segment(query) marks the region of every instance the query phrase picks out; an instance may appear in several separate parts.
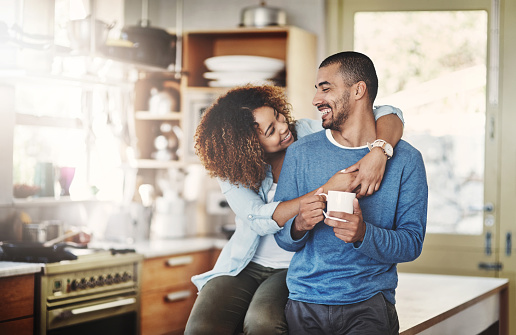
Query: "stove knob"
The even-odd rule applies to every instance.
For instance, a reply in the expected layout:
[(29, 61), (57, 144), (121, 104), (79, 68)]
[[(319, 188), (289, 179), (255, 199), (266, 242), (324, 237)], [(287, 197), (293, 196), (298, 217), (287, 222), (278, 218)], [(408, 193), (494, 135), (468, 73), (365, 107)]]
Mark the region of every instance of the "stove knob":
[(74, 280), (72, 281), (70, 286), (72, 291), (74, 291), (78, 289), (79, 283), (77, 280)]
[(126, 282), (131, 279), (131, 275), (129, 273), (125, 272), (124, 272), (122, 276), (122, 281), (125, 282)]
[(85, 289), (87, 286), (87, 282), (86, 278), (82, 278), (80, 281), (79, 286), (80, 289)]
[(116, 284), (121, 282), (122, 280), (122, 278), (120, 274), (118, 273), (116, 273), (114, 277), (113, 282)]
[(113, 278), (111, 274), (108, 274), (106, 277), (105, 283), (108, 285), (111, 285), (113, 282)]
[(98, 286), (102, 286), (106, 283), (105, 282), (104, 276), (100, 275), (97, 279), (96, 284)]
[(89, 288), (94, 288), (96, 285), (96, 281), (95, 277), (91, 277), (88, 282), (87, 284)]

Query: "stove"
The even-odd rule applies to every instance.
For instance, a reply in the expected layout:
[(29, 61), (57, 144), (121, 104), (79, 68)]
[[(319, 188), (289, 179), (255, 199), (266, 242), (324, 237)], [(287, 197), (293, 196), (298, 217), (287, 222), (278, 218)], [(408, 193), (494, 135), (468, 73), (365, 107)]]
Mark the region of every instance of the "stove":
[(75, 335), (88, 334), (139, 334), (141, 269), (143, 257), (132, 249), (112, 249), (80, 248), (68, 246), (64, 246), (48, 252), (44, 255), (26, 254), (24, 259), (17, 253), (14, 257), (12, 252), (1, 256), (2, 260), (42, 263), (42, 272), (36, 275), (35, 334), (71, 334)]

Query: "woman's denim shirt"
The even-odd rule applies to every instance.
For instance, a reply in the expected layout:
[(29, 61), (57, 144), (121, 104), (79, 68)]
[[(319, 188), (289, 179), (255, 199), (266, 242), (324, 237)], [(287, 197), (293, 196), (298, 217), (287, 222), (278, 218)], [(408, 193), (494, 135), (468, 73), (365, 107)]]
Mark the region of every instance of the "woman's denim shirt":
[[(224, 247), (213, 269), (205, 273), (191, 277), (199, 291), (212, 278), (223, 275), (236, 276), (249, 264), (257, 249), (261, 236), (275, 233), (281, 229), (271, 217), (280, 202), (268, 202), (267, 196), (273, 183), (272, 173), (269, 166), (265, 177), (257, 193), (247, 188), (224, 181), (218, 180), (221, 190), (235, 214), (236, 229), (230, 240)], [(314, 133), (323, 129), (321, 120), (300, 119), (296, 123), (296, 129), (298, 138)], [(396, 114), (404, 122), (401, 110), (391, 106), (382, 106), (374, 108), (375, 119), (388, 114)]]

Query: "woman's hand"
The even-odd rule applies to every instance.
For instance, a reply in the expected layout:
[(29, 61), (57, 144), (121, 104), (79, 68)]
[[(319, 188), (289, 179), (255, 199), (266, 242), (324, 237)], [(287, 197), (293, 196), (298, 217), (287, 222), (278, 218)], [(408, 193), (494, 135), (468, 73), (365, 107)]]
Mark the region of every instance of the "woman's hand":
[(291, 236), (296, 240), (302, 238), (304, 234), (308, 231), (312, 230), (318, 222), (323, 221), (324, 217), (323, 214), (323, 210), (325, 207), (325, 200), (323, 196), (318, 194), (323, 193), (323, 188), (321, 187), (314, 193), (300, 199), (299, 208), (299, 212), (291, 228)]
[(387, 158), (381, 148), (373, 148), (372, 150), (356, 163), (345, 170), (344, 174), (353, 173), (358, 173), (355, 178), (350, 187), (353, 190), (359, 188), (357, 194), (357, 198), (371, 195), (378, 190), (384, 175)]
[(358, 171), (347, 171), (344, 173), (340, 171), (336, 173), (322, 186), (325, 192), (331, 190), (335, 191), (354, 192), (356, 187), (352, 187), (353, 183), (355, 179), (359, 173)]

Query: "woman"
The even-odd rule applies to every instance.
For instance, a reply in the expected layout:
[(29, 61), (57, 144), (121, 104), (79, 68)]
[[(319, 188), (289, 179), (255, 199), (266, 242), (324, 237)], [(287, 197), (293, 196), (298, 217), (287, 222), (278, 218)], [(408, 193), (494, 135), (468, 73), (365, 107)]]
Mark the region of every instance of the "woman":
[[(286, 150), (297, 138), (322, 130), (321, 121), (303, 119), (296, 122), (290, 117), (290, 107), (281, 88), (270, 86), (253, 86), (249, 85), (232, 89), (218, 99), (206, 112), (197, 128), (195, 147), (201, 162), (212, 177), (218, 178), (220, 186), (236, 216), (236, 231), (221, 253), (213, 270), (193, 277), (192, 281), (200, 291), (188, 321), (185, 334), (233, 334), (243, 326), (245, 333), (279, 334), (288, 333), (283, 311), (288, 295), (285, 280), (286, 273), (292, 254), (279, 248), (272, 235), (283, 227), (286, 221), (297, 214), (301, 197), (280, 203), (272, 201)], [(371, 194), (378, 188), (382, 178), (387, 158), (380, 149), (373, 149), (367, 156), (347, 169), (348, 173), (338, 172), (321, 187), (325, 190), (357, 191), (360, 197)], [(377, 122), (377, 137), (395, 145), (401, 137), (402, 130), (401, 111), (390, 107), (384, 107), (375, 110), (375, 117), (399, 112), (399, 118), (394, 115), (382, 117), (382, 122)]]

